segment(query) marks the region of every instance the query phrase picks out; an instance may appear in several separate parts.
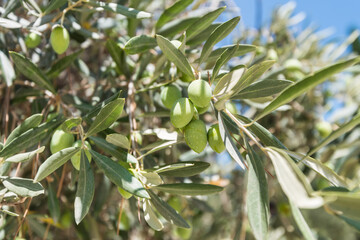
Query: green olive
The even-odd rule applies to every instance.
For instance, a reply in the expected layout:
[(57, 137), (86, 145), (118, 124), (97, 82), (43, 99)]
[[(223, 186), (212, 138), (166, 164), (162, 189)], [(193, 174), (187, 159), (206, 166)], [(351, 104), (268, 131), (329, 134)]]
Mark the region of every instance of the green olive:
[(269, 60), (273, 60), (277, 61), (278, 60), (278, 56), (277, 52), (273, 49), (269, 49), (267, 53), (267, 59)]
[[(75, 169), (80, 170), (81, 150), (71, 157), (72, 166), (73, 165)], [(90, 149), (91, 151), (91, 144), (90, 146), (89, 142), (85, 141), (84, 143), (87, 149), (85, 149), (85, 154), (89, 162), (91, 162), (92, 157), (89, 151)], [(73, 144), (73, 147), (80, 147), (82, 146), (82, 142), (80, 139)]]
[(224, 151), (225, 150), (225, 146), (222, 139), (220, 134), (219, 125), (217, 124), (213, 124), (209, 129), (207, 134), (207, 138), (210, 146), (215, 152), (220, 153)]
[(196, 106), (196, 108), (198, 112), (198, 114), (203, 114), (204, 113), (209, 109), (210, 105), (209, 105), (205, 107), (200, 107)]
[(174, 104), (171, 110), (170, 114), (170, 118), (171, 122), (176, 128), (180, 128), (184, 127), (192, 120), (194, 113), (194, 106), (188, 98), (179, 98)]
[(198, 153), (202, 152), (205, 148), (207, 144), (207, 136), (206, 127), (203, 121), (199, 120), (192, 120), (184, 129), (185, 140), (188, 146), (193, 150)]
[(287, 70), (296, 71), (302, 71), (302, 63), (297, 59), (289, 59), (284, 62), (284, 66)]
[(50, 144), (50, 150), (52, 154), (53, 154), (61, 150), (72, 146), (74, 142), (74, 137), (72, 134), (64, 132), (64, 131), (59, 129), (55, 131), (52, 137)]
[(38, 34), (34, 32), (32, 32), (28, 34), (25, 39), (25, 43), (28, 48), (34, 48), (38, 46), (40, 44), (41, 40), (41, 36)]
[(318, 123), (315, 126), (316, 129), (319, 133), (322, 138), (324, 138), (331, 134), (332, 130), (332, 127), (330, 123), (328, 122), (323, 121)]
[(205, 107), (209, 105), (212, 97), (212, 93), (210, 85), (205, 81), (203, 80), (194, 80), (196, 81), (191, 82), (188, 88), (188, 96), (195, 106), (201, 107)]
[(164, 87), (161, 92), (161, 100), (163, 104), (166, 108), (171, 109), (175, 102), (180, 98), (181, 98), (181, 91), (174, 85), (169, 85), (165, 87)]
[(57, 54), (61, 54), (65, 52), (67, 49), (69, 45), (70, 41), (70, 37), (68, 31), (64, 27), (59, 25), (55, 25), (52, 30), (50, 38), (51, 45), (54, 50)]

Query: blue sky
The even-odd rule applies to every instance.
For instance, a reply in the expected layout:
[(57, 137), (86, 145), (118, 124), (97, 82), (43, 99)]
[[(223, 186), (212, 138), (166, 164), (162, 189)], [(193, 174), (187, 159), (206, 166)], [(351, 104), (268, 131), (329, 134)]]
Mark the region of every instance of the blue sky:
[[(323, 29), (331, 27), (334, 29), (334, 33), (333, 37), (344, 39), (349, 33), (349, 29), (353, 26), (360, 30), (360, 0), (343, 0), (339, 1), (331, 0), (300, 0), (296, 1), (297, 6), (294, 13), (304, 12), (307, 18), (303, 21), (304, 27), (311, 23), (320, 29)], [(241, 20), (245, 26), (251, 27), (255, 27), (255, 3), (260, 0), (235, 0), (236, 4), (240, 7), (242, 20)], [(271, 18), (271, 12), (276, 7), (289, 2), (289, 0), (262, 0), (262, 17), (263, 23), (268, 23)]]

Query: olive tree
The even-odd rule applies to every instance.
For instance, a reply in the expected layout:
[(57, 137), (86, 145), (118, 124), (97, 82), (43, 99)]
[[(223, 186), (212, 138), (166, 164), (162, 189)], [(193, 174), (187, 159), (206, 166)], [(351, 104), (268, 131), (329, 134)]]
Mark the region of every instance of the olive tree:
[[(170, 1), (119, 1), (115, 3), (83, 0), (75, 1), (54, 0), (50, 1), (10, 0), (1, 9), (0, 26), (2, 30), (0, 44), (2, 118), (0, 159), (1, 165), (1, 189), (2, 237), (108, 239), (152, 236), (159, 239), (177, 237), (182, 239), (211, 237), (217, 239), (227, 230), (226, 237), (244, 238), (247, 234), (259, 239), (273, 238), (278, 225), (286, 227), (290, 224), (271, 210), (274, 203), (281, 213), (292, 214), (297, 232), (288, 235), (313, 239), (322, 232), (314, 230), (307, 212), (299, 209), (325, 209), (329, 216), (334, 215), (359, 230), (359, 198), (357, 172), (345, 173), (341, 166), (323, 163), (323, 154), (336, 160), (333, 147), (326, 147), (336, 140), (343, 147), (354, 139), (353, 130), (359, 123), (360, 117), (355, 110), (336, 127), (318, 126), (321, 136), (310, 136), (311, 143), (305, 148), (286, 135), (292, 128), (278, 126), (284, 121), (290, 120), (306, 114), (307, 109), (313, 109), (322, 103), (313, 100), (316, 86), (344, 71), (356, 75), (350, 68), (360, 61), (358, 56), (343, 56), (339, 50), (322, 62), (324, 48), (317, 45), (319, 39), (308, 37), (314, 32), (304, 33), (299, 43), (287, 26), (291, 13), (287, 8), (275, 13), (273, 22), (264, 40), (262, 31), (254, 36), (246, 32), (231, 45), (218, 47), (222, 40), (239, 28), (240, 17), (236, 16), (219, 23), (215, 22), (227, 9), (213, 2), (186, 0)], [(233, 208), (236, 222), (227, 223), (225, 218), (213, 218), (208, 225), (204, 218), (224, 212), (231, 216), (225, 198)], [(230, 166), (233, 177), (227, 178), (221, 173)], [(314, 118), (304, 120), (313, 131)], [(225, 160), (220, 158), (231, 158), (235, 164), (225, 165)], [(317, 186), (319, 179), (327, 184), (323, 189)], [(302, 134), (301, 145), (309, 135)], [(357, 37), (355, 32), (349, 41)], [(294, 130), (302, 133), (302, 127)], [(357, 148), (351, 143), (351, 151)]]

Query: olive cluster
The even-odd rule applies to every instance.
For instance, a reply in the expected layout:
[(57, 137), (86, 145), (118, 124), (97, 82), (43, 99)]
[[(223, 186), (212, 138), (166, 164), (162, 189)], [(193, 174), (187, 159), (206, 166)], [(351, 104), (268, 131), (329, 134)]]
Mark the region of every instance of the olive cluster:
[(208, 141), (211, 148), (218, 153), (222, 152), (225, 148), (224, 144), (221, 138), (218, 124), (213, 124), (207, 132), (206, 127), (204, 122), (198, 118), (198, 115), (206, 112), (209, 107), (212, 96), (211, 86), (205, 80), (193, 80), (188, 87), (188, 98), (183, 98), (179, 88), (174, 85), (169, 85), (163, 88), (161, 92), (161, 101), (166, 108), (171, 109), (170, 116), (170, 120), (174, 127), (179, 128), (184, 134), (185, 140), (188, 146), (193, 150), (198, 153), (202, 152), (205, 148)]
[[(52, 29), (52, 31), (50, 37), (50, 42), (53, 49), (57, 54), (61, 54), (65, 52), (67, 49), (69, 45), (70, 41), (70, 37), (68, 31), (61, 25), (55, 25)], [(37, 47), (40, 43), (41, 41), (41, 37), (40, 33), (36, 32), (32, 32), (27, 35), (25, 39), (25, 43), (28, 48), (33, 48)]]

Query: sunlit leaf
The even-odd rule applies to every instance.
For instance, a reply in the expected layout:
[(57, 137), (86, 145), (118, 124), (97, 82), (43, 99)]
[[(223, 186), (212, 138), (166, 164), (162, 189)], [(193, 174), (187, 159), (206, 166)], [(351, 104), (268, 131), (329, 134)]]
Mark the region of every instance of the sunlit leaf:
[(236, 17), (222, 24), (215, 29), (211, 34), (207, 41), (206, 41), (201, 53), (200, 59), (199, 60), (199, 64), (201, 64), (210, 54), (214, 45), (229, 35), (236, 26), (240, 20), (240, 17)]
[(360, 57), (355, 58), (334, 64), (328, 67), (326, 67), (303, 79), (288, 87), (267, 106), (255, 119), (256, 121), (265, 116), (279, 107), (289, 102), (295, 98), (306, 92), (310, 89), (321, 83), (333, 75), (340, 72), (349, 67), (360, 61)]
[(313, 192), (309, 183), (304, 175), (298, 167), (283, 150), (278, 149), (270, 147), (272, 148), (265, 148), (273, 164), (276, 174), (279, 183), (283, 191), (289, 199), (291, 201), (299, 208), (317, 208), (323, 205), (323, 198), (316, 196), (312, 196)]
[(270, 215), (269, 210), (268, 183), (267, 185), (266, 175), (262, 161), (256, 153), (250, 146), (247, 141), (248, 161), (248, 168), (249, 166), (247, 185), (247, 209), (249, 222), (254, 234), (255, 238), (260, 240), (262, 239), (266, 239), (268, 230), (269, 220)]
[(79, 151), (80, 151), (80, 148), (74, 147), (70, 147), (59, 151), (52, 155), (48, 158), (45, 161), (39, 168), (37, 173), (34, 179), (36, 182), (40, 181), (49, 175), (64, 164), (74, 155)]
[(186, 9), (186, 7), (190, 5), (193, 1), (194, 0), (180, 0), (178, 1), (170, 7), (165, 10), (161, 15), (157, 21), (155, 27), (157, 29), (158, 29), (164, 25), (166, 23), (172, 19), (184, 10)]
[(179, 69), (179, 70), (193, 79), (195, 78), (195, 77), (190, 64), (186, 58), (181, 51), (174, 46), (169, 40), (159, 35), (156, 35), (156, 39), (159, 46), (168, 60), (174, 63)]
[(32, 159), (36, 154), (41, 153), (45, 150), (45, 146), (43, 146), (33, 151), (24, 153), (17, 154), (13, 156), (6, 159), (5, 161), (7, 162), (11, 162), (15, 163), (24, 162)]
[(106, 129), (112, 125), (120, 116), (123, 110), (125, 99), (121, 98), (119, 98), (107, 104), (101, 109), (93, 122), (90, 126), (89, 130), (86, 133), (84, 138), (88, 138), (87, 137)]
[(34, 197), (44, 193), (44, 189), (40, 183), (34, 183), (32, 179), (29, 179), (14, 177), (12, 178), (8, 178), (4, 179), (2, 183), (6, 188), (12, 192), (16, 193), (18, 196), (27, 197)]

